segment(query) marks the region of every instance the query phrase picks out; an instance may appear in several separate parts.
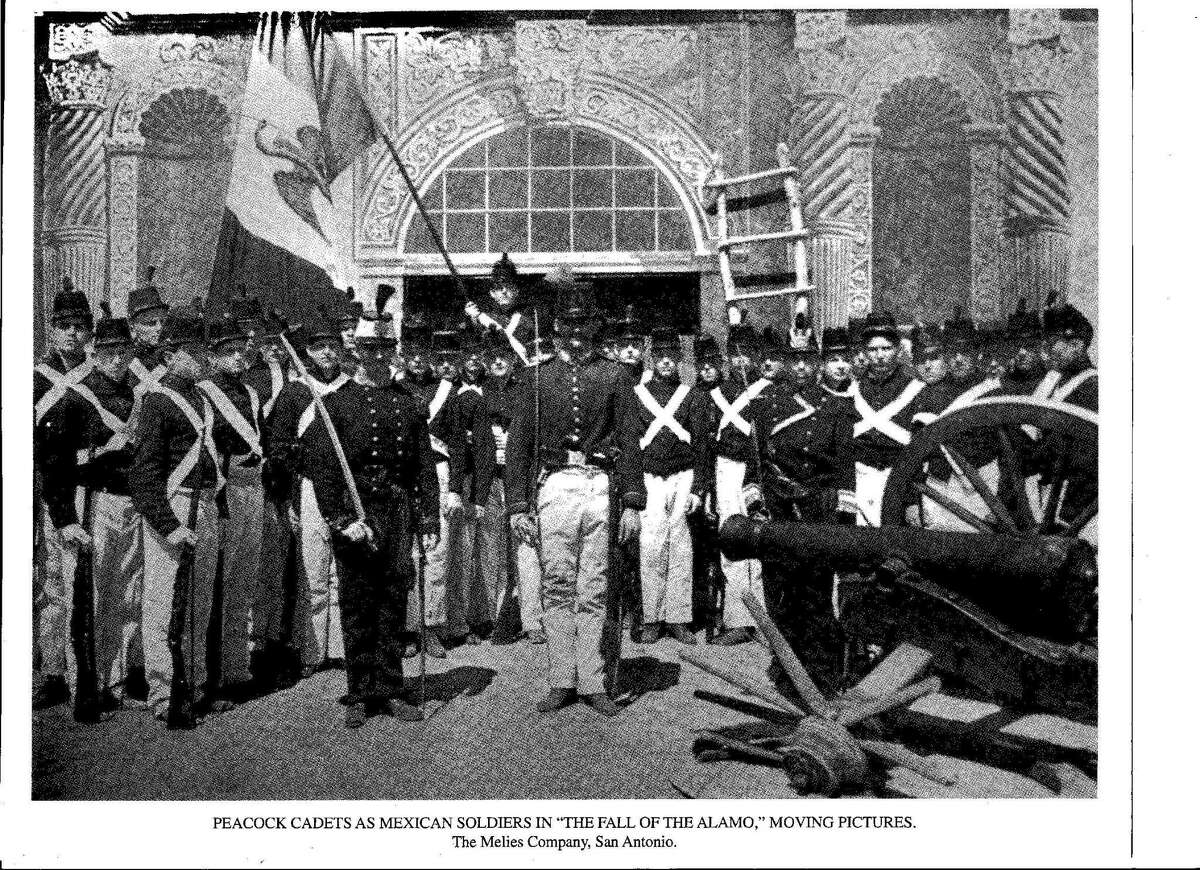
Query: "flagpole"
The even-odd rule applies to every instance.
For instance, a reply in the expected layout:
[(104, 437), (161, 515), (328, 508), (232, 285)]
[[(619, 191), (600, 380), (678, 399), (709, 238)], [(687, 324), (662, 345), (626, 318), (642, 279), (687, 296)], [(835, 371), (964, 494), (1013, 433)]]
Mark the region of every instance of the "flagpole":
[[(427, 228), (447, 266), (458, 290), (466, 302), (472, 301), (463, 278), (454, 264), (439, 232), (435, 227), (415, 184), (405, 167), (398, 150), (387, 128), (381, 121), (375, 109), (366, 97), (366, 91), (362, 86), (356, 66), (347, 61), (346, 65), (353, 70), (353, 80), (358, 88), (360, 98), (370, 118), (373, 127), (383, 140)], [(329, 37), (333, 50), (340, 53), (340, 47), (330, 31), (326, 29), (325, 34)]]

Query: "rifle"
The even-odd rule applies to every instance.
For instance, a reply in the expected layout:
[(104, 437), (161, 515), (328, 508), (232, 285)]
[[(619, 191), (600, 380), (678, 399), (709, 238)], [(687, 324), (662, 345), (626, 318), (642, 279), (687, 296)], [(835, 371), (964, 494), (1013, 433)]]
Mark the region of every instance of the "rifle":
[[(97, 722), (102, 720), (99, 694), (95, 644), (93, 566), (91, 551), (78, 547), (74, 580), (71, 632), (77, 671), (77, 680), (74, 702), (74, 720), (81, 722)], [(93, 501), (91, 488), (85, 486), (81, 525), (86, 531), (92, 528)], [(88, 458), (89, 462), (94, 458), (94, 444), (89, 450)]]
[(425, 711), (426, 695), (427, 660), (426, 645), (427, 631), (425, 609), (426, 605), (425, 586), (425, 576), (427, 557), (424, 542), (423, 524), (419, 506), (414, 502), (414, 513), (416, 520), (416, 544), (418, 553), (417, 568), (418, 601), (419, 613), (419, 661), (420, 665), (418, 707), (424, 717)]
[(720, 556), (714, 545), (718, 538), (719, 530), (719, 522), (716, 517), (716, 491), (713, 483), (706, 494), (706, 499), (712, 506), (714, 513), (709, 514), (707, 504), (701, 507), (700, 525), (703, 530), (701, 548), (705, 587), (705, 635), (707, 643), (712, 643), (722, 619), (725, 589), (725, 580), (720, 565)]
[[(185, 546), (181, 551), (174, 583), (170, 619), (168, 629), (168, 645), (172, 662), (172, 674), (168, 708), (167, 724), (169, 728), (189, 728), (195, 725), (191, 710), (191, 698), (194, 682), (194, 673), (189, 673), (185, 668), (183, 648), (184, 621), (186, 617), (192, 617), (192, 663), (194, 668), (194, 608), (193, 593), (195, 558), (195, 547)], [(200, 494), (199, 487), (194, 487), (191, 492), (186, 528), (194, 534), (197, 525)]]

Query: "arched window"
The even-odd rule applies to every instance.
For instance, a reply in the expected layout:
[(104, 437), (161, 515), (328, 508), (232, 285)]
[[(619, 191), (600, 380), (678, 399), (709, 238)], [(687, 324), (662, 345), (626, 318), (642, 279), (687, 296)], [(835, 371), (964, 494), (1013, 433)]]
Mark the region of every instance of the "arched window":
[[(679, 198), (661, 173), (635, 149), (591, 129), (577, 126), (540, 126), (511, 129), (484, 140), (463, 153), (434, 180), (422, 198), (450, 253), (580, 254), (597, 255), (642, 252), (689, 254), (695, 249), (694, 237)], [(420, 215), (413, 214), (403, 249), (408, 254), (436, 254), (437, 249)]]

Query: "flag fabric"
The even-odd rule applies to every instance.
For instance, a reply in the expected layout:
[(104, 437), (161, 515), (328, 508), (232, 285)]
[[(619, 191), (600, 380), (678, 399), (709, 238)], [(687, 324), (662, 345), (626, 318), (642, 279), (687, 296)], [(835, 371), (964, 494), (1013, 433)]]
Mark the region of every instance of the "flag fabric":
[(226, 225), (234, 224), (232, 232), (252, 237), (238, 242), (243, 249), (257, 240), (313, 265), (325, 273), (335, 288), (344, 288), (346, 271), (336, 243), (331, 188), (335, 180), (377, 138), (374, 124), (351, 69), (334, 40), (321, 24), (320, 13), (264, 13), (250, 59), (226, 203)]

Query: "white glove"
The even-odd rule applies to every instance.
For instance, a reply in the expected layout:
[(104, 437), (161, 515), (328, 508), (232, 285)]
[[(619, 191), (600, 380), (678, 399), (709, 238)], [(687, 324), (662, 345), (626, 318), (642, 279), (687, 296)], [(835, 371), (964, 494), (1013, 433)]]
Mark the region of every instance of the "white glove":
[(481, 315), (481, 310), (475, 301), (468, 301), (464, 308), (465, 314), (473, 321), (478, 322)]
[(478, 522), (484, 518), (485, 512), (485, 507), (481, 505), (475, 504), (473, 506), (474, 520)]
[(742, 488), (742, 497), (743, 503), (748, 510), (755, 505), (760, 505), (763, 500), (762, 490), (755, 484), (748, 484)]
[(372, 540), (373, 534), (370, 528), (364, 520), (356, 520), (344, 528), (341, 533), (350, 540), (355, 543)]
[(695, 513), (701, 506), (701, 501), (700, 497), (693, 493), (689, 493), (687, 497), (685, 512), (691, 514)]
[(464, 509), (464, 505), (461, 495), (457, 493), (451, 492), (447, 495), (443, 508), (443, 514), (448, 521), (462, 516)]
[(287, 511), (288, 521), (291, 528), (294, 534), (299, 535), (301, 529), (299, 516), (294, 507), (289, 506)]
[(73, 544), (82, 549), (89, 549), (92, 545), (92, 538), (83, 528), (80, 524), (76, 523), (64, 527), (59, 531), (65, 543)]
[(197, 535), (186, 527), (181, 525), (167, 536), (167, 542), (178, 548), (186, 547), (195, 547), (198, 541)]

